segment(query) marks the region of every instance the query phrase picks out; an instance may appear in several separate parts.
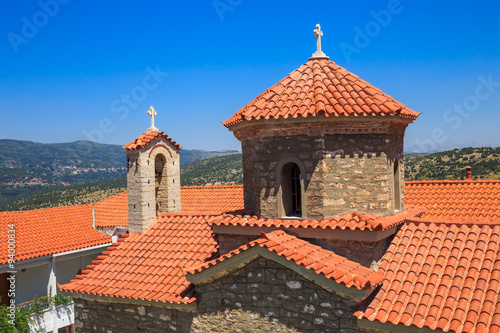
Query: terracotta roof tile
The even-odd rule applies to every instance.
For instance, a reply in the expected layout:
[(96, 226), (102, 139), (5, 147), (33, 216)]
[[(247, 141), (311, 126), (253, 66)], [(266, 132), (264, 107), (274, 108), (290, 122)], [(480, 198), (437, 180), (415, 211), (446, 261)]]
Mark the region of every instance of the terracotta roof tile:
[(175, 147), (179, 150), (183, 147), (179, 145), (173, 140), (161, 131), (147, 131), (131, 142), (122, 147), (126, 150), (135, 150), (140, 149), (144, 147), (149, 143), (156, 139), (156, 138), (161, 137), (172, 144)]
[(426, 211), (423, 217), (444, 220), (466, 220), (489, 221), (500, 221), (500, 180), (439, 180), (435, 181), (410, 181), (405, 183), (405, 204), (425, 207)]
[(102, 227), (128, 226), (128, 196), (126, 191), (121, 193), (117, 194), (96, 202), (93, 204), (95, 211), (95, 227)]
[(196, 274), (227, 260), (254, 247), (261, 247), (273, 252), (286, 259), (313, 271), (349, 288), (364, 289), (371, 289), (381, 281), (382, 275), (374, 271), (335, 253), (288, 234), (280, 229), (266, 234), (262, 233), (262, 237), (245, 245), (225, 255), (197, 266), (190, 267), (185, 270), (187, 274)]
[[(24, 260), (103, 244), (111, 243), (111, 237), (93, 228), (92, 213), (92, 209), (91, 205), (76, 205), (25, 211), (0, 212), (0, 234), (7, 235), (10, 228), (9, 225), (14, 225), (16, 243), (16, 250), (15, 261)], [(8, 255), (7, 242), (3, 242), (4, 246), (0, 247), (0, 264), (8, 262)]]
[(280, 219), (264, 218), (254, 214), (248, 214), (244, 211), (231, 213), (225, 213), (214, 217), (211, 221), (211, 225), (222, 226), (237, 226), (260, 227), (289, 228), (300, 228), (353, 230), (384, 230), (396, 225), (403, 223), (408, 218), (423, 215), (424, 209), (416, 207), (408, 207), (405, 211), (388, 216), (364, 213), (359, 211), (353, 211), (336, 216), (319, 220), (295, 219)]
[[(238, 210), (243, 208), (243, 185), (233, 185), (231, 186), (191, 186), (181, 187), (181, 197), (182, 213), (199, 214), (220, 213), (229, 211)], [(128, 226), (128, 192), (126, 191), (104, 199), (94, 203), (95, 210), (96, 226), (97, 227)]]
[(471, 225), (448, 223), (415, 223), (411, 222), (404, 225), (397, 234), (379, 264), (379, 272), (384, 275), (382, 287), (367, 307), (357, 312), (356, 316), (373, 321), (388, 322), (398, 325), (415, 326), (445, 331), (477, 333), (498, 330), (500, 326), (494, 319), (500, 317), (500, 307), (497, 307), (500, 272), (500, 225)]
[[(417, 118), (419, 114), (404, 105), (375, 87), (331, 61), (324, 59), (313, 59), (304, 64), (266, 91), (262, 93), (254, 100), (241, 109), (224, 123), (227, 128), (245, 121), (258, 120), (262, 119), (301, 118), (322, 116), (326, 117), (357, 116), (365, 117), (374, 116), (397, 116), (413, 120)], [(291, 111), (290, 107), (296, 110)]]
[[(185, 215), (178, 213), (161, 214), (156, 223), (141, 234), (133, 234), (123, 239), (119, 239), (120, 243), (113, 244), (113, 248), (108, 248), (109, 254), (104, 255), (94, 262), (95, 267), (88, 266), (86, 272), (67, 284), (60, 286), (60, 290), (65, 291), (115, 297), (139, 299), (159, 302), (182, 303), (191, 303), (195, 301), (194, 285), (188, 282), (182, 272), (182, 268), (197, 265), (217, 254), (218, 246), (213, 233), (207, 222), (208, 216), (190, 215)], [(195, 249), (189, 246), (196, 243)]]
[(191, 186), (181, 187), (181, 204), (182, 212), (189, 213), (193, 212), (218, 213), (226, 212), (244, 208), (243, 199), (243, 185), (232, 185), (230, 186)]

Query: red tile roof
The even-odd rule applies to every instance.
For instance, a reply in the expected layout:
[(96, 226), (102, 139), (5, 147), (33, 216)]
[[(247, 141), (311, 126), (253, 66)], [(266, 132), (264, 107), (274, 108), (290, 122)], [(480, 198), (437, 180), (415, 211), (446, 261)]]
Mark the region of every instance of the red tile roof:
[[(10, 225), (14, 225), (16, 250), (15, 261), (19, 261), (74, 250), (81, 249), (102, 244), (111, 243), (111, 237), (93, 228), (92, 213), (92, 209), (91, 205), (76, 205), (72, 206), (39, 209), (26, 211), (0, 212), (0, 234), (4, 235), (6, 239)], [(7, 241), (4, 240), (0, 249), (0, 264), (8, 263), (8, 256)]]
[(335, 253), (288, 234), (280, 229), (266, 234), (262, 233), (261, 238), (244, 245), (233, 251), (214, 260), (206, 262), (198, 266), (186, 269), (186, 273), (191, 274), (196, 274), (238, 255), (255, 247), (260, 247), (265, 248), (294, 263), (303, 266), (312, 271), (347, 287), (359, 289), (370, 289), (377, 285), (382, 279), (382, 275), (374, 271)]
[(93, 205), (95, 210), (95, 227), (101, 227), (128, 226), (128, 196), (126, 191), (109, 197), (94, 203)]
[(115, 244), (105, 252), (74, 280), (67, 284), (60, 286), (60, 290), (69, 292), (84, 293), (105, 296), (136, 299), (160, 302), (179, 303), (185, 304), (194, 302), (196, 298), (193, 284), (189, 283), (184, 276), (183, 268), (198, 265), (215, 255), (219, 249), (213, 233), (207, 222), (207, 216), (191, 215), (176, 213), (161, 214), (156, 223), (141, 234), (133, 234), (129, 237), (122, 240), (120, 244)]
[(263, 119), (300, 118), (323, 116), (328, 117), (340, 117), (397, 116), (413, 120), (417, 118), (419, 114), (355, 75), (331, 61), (325, 59), (321, 60), (313, 59), (303, 65), (273, 86), (261, 94), (254, 100), (238, 111), (223, 124), (227, 127), (246, 121)]
[(197, 186), (181, 187), (181, 204), (182, 212), (190, 213), (193, 212), (200, 212), (209, 213), (207, 212), (219, 213), (231, 211), (244, 208), (243, 187), (242, 185), (233, 185), (231, 186)]
[(169, 142), (175, 147), (179, 150), (183, 147), (179, 145), (173, 140), (161, 131), (149, 131), (145, 133), (144, 133), (137, 138), (131, 142), (122, 147), (126, 150), (134, 150), (142, 148), (146, 146), (146, 145), (154, 140), (159, 137), (163, 137), (165, 140)]
[[(189, 186), (181, 187), (181, 202), (182, 212), (192, 214), (194, 213), (203, 214), (221, 213), (241, 209), (244, 207), (243, 196), (243, 185), (232, 185), (230, 186)], [(94, 203), (95, 210), (96, 226), (97, 227), (128, 226), (128, 192), (126, 191), (104, 199)]]
[(358, 211), (353, 211), (340, 215), (319, 220), (295, 219), (279, 219), (265, 218), (255, 215), (248, 215), (233, 213), (227, 213), (214, 217), (211, 221), (211, 225), (222, 226), (237, 226), (260, 227), (289, 228), (310, 228), (314, 229), (367, 230), (371, 231), (376, 230), (384, 230), (396, 225), (403, 223), (407, 218), (419, 216), (425, 211), (421, 208), (413, 207), (408, 207), (405, 211), (389, 216), (378, 215), (365, 213)]
[(500, 331), (500, 225), (479, 225), (419, 223), (407, 223), (396, 235), (380, 263), (379, 269), (384, 276), (383, 285), (365, 310), (357, 311), (356, 316), (370, 320), (399, 325), (422, 327), (450, 332), (462, 332), (475, 333)]
[(500, 180), (465, 180), (461, 181), (447, 180), (441, 180), (437, 181), (412, 181), (406, 182), (405, 189), (405, 204), (426, 207), (426, 211), (423, 217), (438, 219), (469, 220), (488, 221), (500, 221)]

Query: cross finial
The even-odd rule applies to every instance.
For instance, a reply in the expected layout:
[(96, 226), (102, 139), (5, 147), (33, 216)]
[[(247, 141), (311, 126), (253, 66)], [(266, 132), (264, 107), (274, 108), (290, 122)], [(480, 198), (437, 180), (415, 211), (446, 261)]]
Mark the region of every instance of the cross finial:
[(149, 130), (147, 131), (158, 131), (158, 127), (157, 129), (154, 125), (154, 116), (158, 114), (157, 113), (153, 106), (151, 106), (147, 113), (151, 116), (151, 127), (147, 129)]
[(315, 52), (309, 60), (314, 59), (329, 59), (329, 58), (321, 49), (321, 37), (323, 36), (323, 32), (321, 30), (320, 24), (316, 24), (316, 28), (314, 31), (314, 33), (316, 36), (317, 51)]

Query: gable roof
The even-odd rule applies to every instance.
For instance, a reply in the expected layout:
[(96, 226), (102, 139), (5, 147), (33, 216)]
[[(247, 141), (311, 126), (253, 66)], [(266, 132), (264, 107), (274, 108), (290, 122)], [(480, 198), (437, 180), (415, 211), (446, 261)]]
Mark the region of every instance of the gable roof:
[(405, 183), (405, 204), (426, 207), (426, 211), (423, 217), (428, 218), (452, 220), (500, 221), (500, 180), (437, 180), (435, 181), (410, 181)]
[(355, 316), (373, 321), (440, 330), (447, 332), (500, 332), (500, 301), (498, 293), (500, 286), (500, 225), (471, 225), (447, 223), (406, 223), (397, 234), (380, 262), (379, 269), (384, 276), (382, 286), (367, 307), (357, 312)]
[(232, 213), (225, 213), (215, 217), (211, 220), (211, 224), (217, 226), (241, 226), (262, 228), (263, 227), (295, 229), (300, 228), (340, 230), (359, 230), (364, 231), (385, 230), (391, 227), (402, 223), (408, 218), (423, 215), (424, 209), (416, 207), (408, 207), (405, 211), (389, 216), (364, 213), (356, 210), (339, 215), (319, 220), (298, 219), (284, 219), (266, 218), (256, 215)]
[(194, 285), (187, 281), (182, 268), (200, 264), (207, 259), (211, 259), (218, 252), (218, 246), (213, 233), (207, 222), (208, 216), (167, 213), (158, 217), (157, 222), (141, 234), (132, 234), (119, 244), (115, 244), (100, 256), (84, 271), (69, 283), (59, 287), (62, 291), (78, 293), (84, 293), (103, 296), (152, 301), (166, 303), (189, 304), (196, 300)]
[[(13, 226), (15, 233), (16, 246), (15, 261), (19, 261), (34, 258), (110, 243), (113, 238), (93, 228), (92, 213), (92, 206), (87, 204), (85, 205), (79, 205), (40, 209), (25, 211), (0, 212), (0, 233), (7, 237), (9, 229)], [(0, 264), (8, 263), (8, 255), (7, 242), (4, 242), (4, 246), (0, 246)]]
[(419, 114), (355, 75), (331, 61), (324, 59), (313, 59), (304, 64), (261, 94), (223, 123), (227, 128), (246, 121), (265, 119), (279, 119), (317, 117), (347, 117), (364, 118), (376, 116), (396, 116), (406, 119), (413, 120), (417, 118)]
[(144, 147), (155, 139), (160, 137), (164, 139), (168, 142), (172, 144), (179, 151), (182, 147), (169, 137), (161, 131), (147, 131), (134, 140), (127, 144), (122, 147), (126, 150), (135, 150), (140, 149)]
[(215, 266), (252, 249), (258, 247), (264, 248), (294, 263), (345, 286), (349, 288), (355, 288), (359, 290), (370, 289), (377, 285), (381, 281), (382, 275), (374, 271), (335, 253), (288, 234), (280, 229), (266, 234), (262, 233), (261, 238), (244, 245), (216, 259), (204, 263), (196, 267), (187, 268), (186, 273), (191, 274), (195, 274), (203, 272)]

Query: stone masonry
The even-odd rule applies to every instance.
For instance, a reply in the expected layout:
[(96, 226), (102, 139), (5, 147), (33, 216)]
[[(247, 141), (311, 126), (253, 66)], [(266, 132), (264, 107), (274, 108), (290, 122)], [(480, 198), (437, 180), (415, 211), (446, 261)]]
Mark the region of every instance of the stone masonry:
[[(127, 177), (128, 199), (129, 229), (132, 232), (141, 232), (147, 229), (156, 219), (156, 214), (157, 210), (161, 212), (179, 212), (181, 209), (180, 186), (180, 165), (179, 152), (171, 143), (160, 137), (159, 137), (145, 147), (138, 150), (127, 151)], [(157, 196), (155, 188), (155, 157), (161, 153), (166, 160), (163, 170), (163, 176)]]
[(190, 328), (193, 316), (193, 312), (148, 305), (142, 305), (126, 303), (108, 302), (75, 298), (75, 331), (79, 333), (95, 332), (100, 333), (121, 333), (144, 332), (158, 333), (163, 332), (190, 332)]
[[(271, 332), (275, 331), (288, 332), (342, 332), (362, 332), (357, 326), (357, 321), (353, 315), (360, 301), (339, 294), (333, 291), (329, 291), (289, 269), (265, 258), (258, 258), (246, 265), (218, 279), (197, 285), (197, 291), (200, 296), (197, 313), (193, 326), (195, 332), (229, 332), (234, 325), (238, 325), (242, 332)], [(209, 324), (214, 317), (223, 319), (229, 317), (214, 327)]]
[[(380, 214), (393, 214), (396, 209), (394, 185), (399, 183), (399, 197), (400, 209), (404, 211), (403, 136), (407, 123), (385, 122), (369, 122), (357, 123), (353, 121), (345, 124), (315, 122), (299, 123), (295, 122), (248, 126), (234, 131), (235, 136), (242, 142), (244, 181), (245, 207), (255, 209), (264, 216), (276, 218), (284, 216), (280, 208), (280, 172), (284, 161), (291, 161), (297, 164), (305, 174), (301, 176), (303, 182), (302, 197), (302, 218), (319, 219), (344, 213), (356, 209), (366, 212)], [(394, 174), (395, 159), (399, 161), (399, 182), (395, 183)]]
[(232, 332), (264, 333), (275, 332), (340, 332), (344, 333), (371, 332), (371, 330), (362, 329), (357, 326), (357, 319), (352, 315), (358, 307), (360, 300), (349, 297), (324, 288), (289, 269), (265, 258), (258, 258), (222, 277), (196, 286), (200, 299), (198, 303), (192, 310), (184, 309), (175, 309), (150, 305), (105, 302), (75, 298), (75, 326), (77, 332), (101, 332), (110, 333), (121, 332), (125, 333), (132, 332)]

